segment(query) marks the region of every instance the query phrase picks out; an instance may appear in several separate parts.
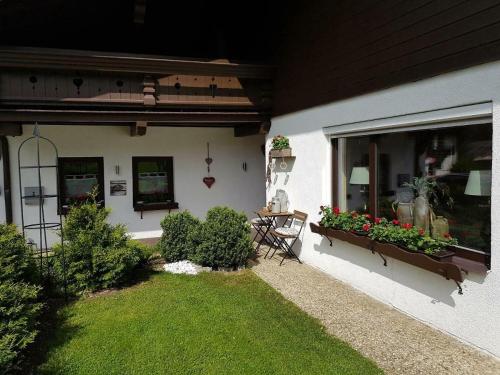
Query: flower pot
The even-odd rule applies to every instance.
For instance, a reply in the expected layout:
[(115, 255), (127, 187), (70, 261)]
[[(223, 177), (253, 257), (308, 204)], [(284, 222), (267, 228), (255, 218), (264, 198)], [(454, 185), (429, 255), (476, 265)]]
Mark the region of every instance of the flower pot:
[(428, 201), (425, 196), (420, 195), (415, 199), (414, 210), (414, 223), (415, 227), (419, 228), (424, 230), (427, 235), (429, 233), (430, 225), (430, 206)]
[(398, 221), (402, 224), (413, 224), (414, 222), (414, 207), (416, 205), (412, 202), (408, 203), (403, 203), (401, 202), (397, 204), (397, 206), (396, 213)]
[(440, 251), (433, 254), (425, 254), (432, 258), (441, 261), (450, 261), (451, 259), (455, 254), (456, 253), (450, 250), (440, 250)]
[(272, 149), (270, 152), (271, 157), (275, 158), (288, 157), (292, 157), (292, 149), (290, 148), (286, 149), (284, 149), (278, 150)]

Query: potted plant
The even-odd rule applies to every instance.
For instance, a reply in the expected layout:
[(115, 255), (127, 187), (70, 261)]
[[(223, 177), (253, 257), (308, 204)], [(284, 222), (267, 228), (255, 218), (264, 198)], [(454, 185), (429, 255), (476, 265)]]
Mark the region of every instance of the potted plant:
[(426, 234), (430, 234), (431, 207), (439, 202), (439, 198), (445, 198), (447, 205), (451, 207), (453, 203), (452, 198), (447, 193), (434, 179), (427, 177), (414, 177), (412, 181), (403, 185), (404, 186), (409, 188), (414, 192), (415, 196), (413, 213), (414, 219), (414, 224), (416, 227), (424, 230)]
[(274, 157), (291, 157), (292, 155), (292, 151), (290, 147), (289, 140), (286, 136), (278, 135), (274, 137), (273, 136), (272, 143), (271, 156)]

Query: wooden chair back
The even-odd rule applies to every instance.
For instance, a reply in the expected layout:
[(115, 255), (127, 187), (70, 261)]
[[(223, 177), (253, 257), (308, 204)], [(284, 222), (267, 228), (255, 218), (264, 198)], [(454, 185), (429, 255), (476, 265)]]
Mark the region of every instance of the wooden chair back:
[(292, 217), (297, 220), (304, 222), (306, 222), (308, 215), (307, 213), (302, 212), (295, 210), (294, 209), (294, 213)]

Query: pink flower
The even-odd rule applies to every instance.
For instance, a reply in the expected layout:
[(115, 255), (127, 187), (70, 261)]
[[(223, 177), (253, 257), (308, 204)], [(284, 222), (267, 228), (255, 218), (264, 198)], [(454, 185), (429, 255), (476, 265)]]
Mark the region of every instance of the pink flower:
[(378, 217), (377, 218), (376, 217), (374, 221), (375, 223), (376, 224), (380, 224), (382, 220), (382, 219)]
[(373, 219), (372, 218), (372, 215), (368, 214), (366, 214), (363, 216), (369, 220)]
[(368, 232), (370, 230), (371, 226), (371, 224), (367, 223), (362, 226), (363, 231)]
[(392, 224), (397, 225), (399, 225), (399, 221), (395, 219), (392, 221)]

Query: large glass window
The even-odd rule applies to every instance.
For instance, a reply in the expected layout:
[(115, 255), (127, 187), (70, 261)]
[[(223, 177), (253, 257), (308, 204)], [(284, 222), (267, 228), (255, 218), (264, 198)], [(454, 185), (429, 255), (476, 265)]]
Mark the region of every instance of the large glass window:
[(369, 147), (369, 137), (355, 137), (346, 139), (346, 168), (345, 170), (347, 182), (346, 189), (346, 196), (347, 208), (349, 211), (368, 212), (369, 208), (369, 159), (368, 155)]
[(159, 209), (172, 208), (174, 204), (173, 175), (173, 157), (132, 157), (133, 167), (133, 184), (134, 208), (139, 211), (154, 209)]
[(90, 192), (96, 187), (98, 194), (97, 199), (104, 206), (104, 188), (103, 165), (103, 158), (99, 157), (63, 157), (59, 159), (59, 176), (61, 203), (63, 209), (83, 201), (87, 199)]
[[(381, 134), (368, 137), (352, 137), (346, 139), (345, 147), (346, 201), (348, 210), (368, 211), (380, 217), (413, 223), (419, 220), (419, 225), (423, 225), (429, 233), (446, 231), (458, 240), (461, 246), (490, 253), (491, 178), (492, 158), (492, 124), (475, 125)], [(371, 170), (377, 173), (377, 187), (370, 187), (368, 183)], [(374, 142), (377, 152), (373, 155), (367, 151)], [(376, 207), (369, 207), (371, 190), (374, 196), (371, 200), (376, 202)], [(427, 200), (416, 198), (420, 195), (426, 196)], [(416, 183), (413, 189), (407, 185)]]

